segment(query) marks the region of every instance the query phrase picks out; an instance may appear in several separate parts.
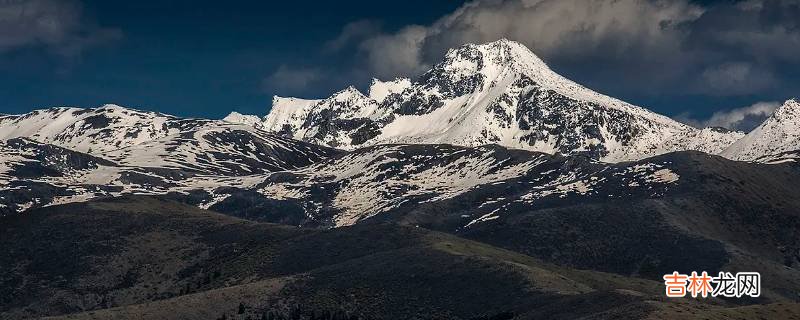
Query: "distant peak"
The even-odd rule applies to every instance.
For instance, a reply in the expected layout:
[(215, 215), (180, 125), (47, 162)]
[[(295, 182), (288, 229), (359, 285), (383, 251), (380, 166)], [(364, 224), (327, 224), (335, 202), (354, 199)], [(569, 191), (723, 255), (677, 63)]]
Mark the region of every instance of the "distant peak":
[(139, 110), (122, 106), (121, 105), (113, 104), (105, 104), (101, 106), (94, 109), (94, 110), (104, 112), (137, 112), (141, 113), (146, 111)]
[(130, 108), (115, 104), (105, 104), (101, 106), (100, 107), (94, 108), (94, 110), (104, 112), (129, 112), (144, 113), (148, 113), (148, 111), (146, 111)]
[(496, 63), (505, 63), (520, 62), (530, 64), (545, 65), (543, 61), (531, 50), (528, 47), (521, 43), (503, 38), (495, 41), (482, 44), (468, 44), (454, 50), (458, 52), (472, 51), (476, 50), (480, 52), (487, 58), (491, 59)]
[(230, 112), (228, 116), (225, 118), (232, 117), (240, 117), (245, 115), (243, 114), (242, 114), (236, 111), (231, 111), (233, 112)]
[(445, 56), (442, 62), (435, 67), (433, 72), (443, 72), (454, 75), (456, 79), (465, 78), (480, 73), (492, 78), (504, 73), (515, 74), (523, 74), (540, 82), (548, 82), (552, 79), (557, 77), (547, 64), (523, 44), (506, 39), (501, 39), (496, 41), (480, 44), (467, 44), (449, 51)]
[(353, 86), (350, 86), (334, 94), (332, 98), (337, 99), (361, 98), (365, 98), (366, 96)]
[(261, 125), (261, 121), (258, 116), (252, 115), (246, 115), (238, 112), (234, 111), (222, 119), (224, 121), (230, 123), (252, 125), (250, 126), (258, 127)]
[(274, 111), (279, 110), (290, 111), (294, 109), (305, 109), (317, 103), (322, 100), (304, 99), (293, 97), (282, 97), (277, 95), (273, 96), (271, 110), (270, 114)]
[(507, 38), (501, 38), (501, 39), (494, 41), (483, 43), (467, 43), (461, 46), (451, 50), (452, 51), (466, 50), (473, 49), (489, 49), (518, 50), (525, 50), (530, 51), (524, 45), (518, 42), (506, 39)]
[(274, 104), (278, 102), (285, 101), (304, 100), (306, 99), (304, 99), (293, 97), (286, 97), (275, 95), (274, 95), (272, 99), (273, 104)]
[(122, 114), (128, 116), (132, 115), (147, 116), (160, 116), (172, 118), (175, 118), (175, 116), (169, 114), (165, 114), (160, 112), (145, 110), (134, 108), (127, 107), (115, 104), (105, 104), (99, 107), (86, 109), (83, 110), (88, 110), (96, 112), (100, 112), (112, 114)]
[(492, 42), (486, 44), (504, 46), (519, 45), (520, 43), (510, 40), (506, 38), (502, 38)]
[(533, 54), (533, 52), (524, 45), (522, 43), (506, 39), (507, 38), (503, 38), (498, 40), (480, 45), (477, 46), (481, 47), (508, 50), (520, 51), (522, 53), (528, 53)]

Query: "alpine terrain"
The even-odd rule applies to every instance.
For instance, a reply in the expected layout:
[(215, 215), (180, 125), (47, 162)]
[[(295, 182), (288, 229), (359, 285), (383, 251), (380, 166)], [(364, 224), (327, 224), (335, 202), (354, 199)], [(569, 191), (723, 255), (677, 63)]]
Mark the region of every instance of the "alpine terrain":
[[(0, 118), (0, 319), (466, 319), (800, 319), (800, 144), (800, 102), (791, 99), (749, 134), (720, 128), (695, 128), (591, 90), (559, 76), (522, 44), (502, 40), (450, 50), (439, 64), (415, 79), (374, 80), (367, 95), (352, 87), (320, 100), (275, 97), (266, 117), (233, 113), (221, 120), (186, 118), (110, 105), (94, 108), (56, 107)], [(665, 298), (664, 275), (674, 272), (760, 272), (759, 297)]]

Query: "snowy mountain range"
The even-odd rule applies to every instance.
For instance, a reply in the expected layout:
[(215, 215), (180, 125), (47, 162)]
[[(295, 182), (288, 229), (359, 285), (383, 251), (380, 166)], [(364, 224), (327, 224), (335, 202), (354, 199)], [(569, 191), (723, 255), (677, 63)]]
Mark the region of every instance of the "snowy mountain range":
[[(658, 195), (679, 179), (662, 164), (649, 163), (613, 168), (607, 164), (581, 156), (567, 158), (543, 153), (509, 149), (496, 145), (469, 147), (439, 144), (388, 144), (343, 151), (296, 140), (247, 125), (215, 120), (187, 119), (107, 105), (94, 109), (56, 108), (0, 118), (0, 131), (4, 136), (0, 143), (0, 212), (15, 213), (38, 207), (103, 197), (133, 194), (161, 195), (202, 207), (237, 215), (277, 222), (308, 225), (345, 226), (401, 209), (411, 204), (444, 201), (478, 189), (495, 188), (513, 180), (527, 191), (518, 195), (529, 202), (568, 195), (590, 195), (601, 189), (625, 189), (624, 194)], [(501, 203), (502, 192), (487, 197), (484, 205), (464, 217), (462, 228), (501, 214), (493, 203)], [(282, 212), (280, 217), (262, 216), (264, 212)]]
[(249, 126), (216, 120), (184, 119), (151, 112), (138, 111), (113, 105), (107, 105), (97, 108), (55, 108), (34, 111), (24, 115), (0, 117), (0, 213), (19, 212), (32, 207), (86, 200), (97, 197), (127, 194), (163, 194), (236, 185), (247, 178), (231, 181), (226, 178), (249, 177), (272, 172), (298, 169), (340, 152), (336, 150), (278, 136)]
[[(675, 317), (726, 318), (742, 310), (763, 319), (796, 310), (800, 282), (800, 164), (800, 101), (789, 100), (750, 134), (718, 128), (694, 128), (636, 106), (594, 92), (556, 74), (523, 45), (503, 40), (483, 45), (467, 45), (449, 52), (442, 62), (417, 79), (374, 80), (366, 96), (351, 86), (322, 101), (275, 97), (267, 117), (231, 113), (224, 120), (192, 119), (107, 105), (95, 108), (54, 107), (19, 115), (0, 115), (0, 288), (0, 318), (36, 318), (55, 314), (76, 319), (127, 318), (272, 319), (441, 319), (672, 318), (661, 311), (674, 310)], [(674, 303), (663, 299), (663, 275), (675, 271), (758, 271), (763, 277), (761, 297), (746, 300), (702, 299)], [(334, 316), (317, 311), (344, 305), (364, 317)], [(297, 306), (308, 306), (307, 317), (301, 317)], [(458, 316), (449, 311), (465, 307), (471, 309)]]
[[(224, 121), (200, 119), (187, 119), (151, 112), (140, 111), (113, 105), (107, 105), (89, 109), (71, 108), (55, 108), (34, 111), (25, 115), (0, 117), (0, 140), (23, 138), (80, 152), (97, 155), (125, 166), (156, 167), (170, 169), (182, 169), (190, 172), (232, 175), (241, 175), (290, 169), (305, 165), (331, 152), (319, 150), (328, 150), (274, 135), (247, 125), (235, 124)], [(282, 157), (295, 152), (304, 157), (287, 159)]]
[(459, 228), (465, 228), (500, 217), (515, 206), (537, 206), (560, 199), (608, 199), (632, 197), (658, 198), (678, 185), (680, 175), (671, 170), (669, 162), (646, 161), (617, 166), (578, 156), (565, 157), (488, 145), (474, 148), (449, 145), (381, 145), (345, 152), (313, 145), (262, 132), (205, 130), (179, 134), (109, 152), (107, 156), (88, 154), (23, 138), (13, 138), (0, 143), (0, 213), (8, 214), (49, 205), (128, 195), (157, 195), (236, 216), (285, 224), (334, 227), (350, 225), (427, 204), (444, 203), (466, 196), (473, 199), (460, 216)]
[(696, 129), (645, 109), (595, 92), (557, 74), (525, 46), (507, 39), (481, 45), (470, 44), (449, 51), (442, 62), (416, 80), (400, 79), (388, 82), (374, 80), (367, 96), (351, 86), (322, 101), (275, 97), (269, 114), (260, 121), (254, 116), (246, 116), (235, 113), (227, 117), (227, 121), (248, 124), (300, 140), (347, 150), (378, 144), (396, 143), (417, 144), (451, 144), (465, 146), (497, 144), (510, 148), (565, 155), (583, 154), (608, 162), (637, 160), (673, 151), (694, 150), (717, 154), (742, 137), (744, 133), (713, 129)]
[[(274, 97), (272, 111), (264, 118), (234, 113), (222, 120), (190, 119), (110, 105), (90, 109), (60, 107), (34, 111), (26, 114), (0, 116), (0, 213), (20, 212), (33, 207), (127, 194), (167, 195), (201, 207), (251, 216), (253, 208), (278, 206), (294, 213), (275, 219), (294, 224), (348, 225), (405, 207), (409, 203), (442, 201), (509, 180), (526, 180), (519, 201), (577, 194), (600, 194), (605, 197), (638, 194), (657, 197), (680, 178), (667, 164), (649, 161), (653, 156), (678, 151), (698, 151), (743, 161), (777, 163), (800, 158), (800, 103), (791, 99), (760, 126), (747, 135), (720, 128), (693, 128), (652, 112), (594, 92), (554, 73), (525, 46), (503, 40), (483, 45), (467, 45), (449, 52), (442, 62), (416, 80), (374, 81), (367, 96), (351, 87), (321, 101)], [(473, 210), (460, 227), (495, 217), (494, 207), (484, 202), (475, 205), (493, 210)]]
[(88, 109), (65, 107), (60, 107), (33, 111), (23, 115), (0, 116), (0, 140), (23, 137), (44, 143), (50, 143), (76, 151), (104, 153), (172, 135), (188, 130), (199, 128), (215, 121), (202, 119), (185, 119), (152, 112), (139, 111), (114, 105), (106, 105), (101, 107)]
[[(797, 298), (799, 253), (800, 203), (796, 186), (800, 173), (796, 164), (755, 164), (692, 151), (674, 152), (633, 162), (608, 163), (583, 155), (558, 155), (508, 148), (495, 144), (472, 147), (443, 144), (383, 144), (344, 151), (287, 138), (249, 126), (220, 121), (186, 119), (185, 129), (159, 131), (160, 138), (135, 140), (132, 134), (120, 143), (123, 148), (100, 152), (97, 146), (81, 144), (86, 153), (55, 145), (88, 141), (79, 135), (56, 135), (46, 144), (23, 136), (0, 141), (0, 218), (11, 236), (4, 237), (5, 245), (18, 243), (20, 234), (61, 244), (85, 244), (86, 236), (109, 227), (148, 235), (156, 225), (185, 240), (185, 232), (174, 232), (174, 224), (145, 219), (145, 212), (156, 212), (163, 217), (170, 216), (202, 230), (200, 238), (209, 238), (208, 225), (174, 210), (175, 201), (211, 211), (197, 211), (197, 217), (226, 222), (215, 229), (220, 240), (235, 234), (249, 236), (244, 244), (219, 250), (228, 261), (230, 252), (249, 251), (253, 244), (275, 236), (272, 231), (256, 238), (229, 229), (245, 222), (220, 215), (293, 226), (257, 224), (306, 234), (320, 228), (354, 235), (353, 241), (333, 242), (327, 237), (308, 246), (324, 245), (334, 256), (346, 255), (353, 247), (370, 246), (378, 239), (400, 244), (402, 238), (385, 239), (385, 232), (367, 236), (359, 231), (382, 225), (400, 225), (415, 230), (434, 230), (477, 241), (481, 253), (484, 243), (561, 265), (654, 279), (675, 268), (713, 270), (732, 266), (751, 266), (754, 260), (775, 280), (765, 283), (773, 299)], [(126, 114), (141, 120), (140, 113), (112, 106), (93, 109), (36, 111), (38, 132), (48, 132), (45, 113), (58, 120), (51, 123), (64, 128), (85, 127), (85, 114)], [(95, 125), (87, 132), (98, 137), (126, 137), (113, 122), (131, 123), (125, 117)], [(45, 225), (39, 233), (28, 233), (30, 226), (40, 226), (43, 211), (80, 219), (74, 224)], [(76, 226), (88, 231), (73, 240), (53, 240), (52, 236), (72, 231)], [(19, 125), (29, 116), (11, 116), (2, 120), (21, 131), (34, 132)], [(125, 213), (107, 219), (99, 217), (127, 202)], [(3, 262), (9, 266), (29, 251), (18, 250)], [(413, 257), (391, 263), (405, 266), (422, 258)], [(290, 255), (284, 263), (295, 264), (293, 249), (287, 249)], [(161, 235), (146, 243), (165, 244)], [(73, 120), (67, 121), (63, 112), (73, 113)], [(161, 250), (170, 257), (177, 254), (172, 250)], [(361, 270), (363, 259), (351, 270)], [(259, 250), (254, 257), (270, 256)], [(49, 251), (36, 250), (49, 258)], [(776, 112), (783, 123), (783, 112)], [(128, 252), (123, 248), (109, 252)]]

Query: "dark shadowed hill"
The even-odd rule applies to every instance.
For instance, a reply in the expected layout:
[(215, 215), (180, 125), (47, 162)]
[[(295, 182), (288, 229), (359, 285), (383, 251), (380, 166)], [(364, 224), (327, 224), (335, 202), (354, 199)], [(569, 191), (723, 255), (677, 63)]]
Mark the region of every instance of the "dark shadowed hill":
[(216, 211), (249, 219), (309, 226), (337, 226), (388, 222), (440, 231), (479, 241), (568, 267), (588, 269), (658, 280), (665, 274), (674, 271), (759, 271), (765, 275), (765, 299), (772, 301), (797, 301), (800, 284), (800, 197), (796, 184), (800, 179), (800, 168), (793, 164), (769, 165), (739, 162), (698, 152), (671, 153), (635, 162), (608, 164), (578, 156), (564, 157), (504, 148), (491, 145), (473, 148), (444, 145), (383, 145), (358, 150), (329, 159), (302, 170), (273, 174), (253, 189), (227, 190), (231, 195), (210, 208)]
[[(800, 171), (795, 165), (763, 165), (732, 161), (720, 157), (694, 152), (680, 152), (599, 170), (583, 181), (611, 181), (619, 176), (617, 172), (659, 164), (675, 176), (675, 182), (664, 188), (657, 186), (636, 190), (609, 183), (598, 184), (582, 194), (576, 192), (558, 196), (543, 197), (533, 202), (524, 201), (531, 191), (527, 185), (537, 176), (525, 176), (498, 184), (482, 185), (446, 201), (427, 203), (403, 210), (396, 210), (378, 219), (443, 231), (529, 255), (562, 265), (656, 279), (674, 270), (689, 272), (693, 270), (760, 271), (765, 276), (764, 285), (769, 288), (765, 298), (797, 300), (800, 289), (800, 202), (797, 189)], [(466, 220), (485, 213), (492, 213), (492, 219), (464, 226)], [(584, 164), (572, 167), (561, 167), (559, 170), (586, 171)]]
[[(4, 319), (51, 316), (73, 319), (214, 319), (270, 319), (321, 319), (512, 319), (637, 318), (668, 314), (723, 315), (740, 310), (724, 301), (665, 300), (660, 282), (555, 266), (522, 254), (420, 228), (375, 224), (316, 231), (236, 219), (186, 205), (145, 197), (127, 197), (35, 209), (21, 215), (3, 217), (0, 226), (0, 269), (0, 312)], [(746, 307), (750, 315), (768, 314), (773, 308), (788, 316), (800, 314), (797, 304), (784, 303)]]

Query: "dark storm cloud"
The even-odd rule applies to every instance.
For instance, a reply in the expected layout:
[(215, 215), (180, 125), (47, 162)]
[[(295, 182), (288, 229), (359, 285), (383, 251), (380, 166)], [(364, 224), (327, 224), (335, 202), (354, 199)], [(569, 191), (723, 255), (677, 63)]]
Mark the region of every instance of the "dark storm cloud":
[(87, 48), (98, 44), (117, 39), (121, 37), (121, 30), (101, 27), (86, 19), (83, 14), (81, 2), (66, 0), (0, 0), (0, 53), (24, 48), (37, 47), (44, 48), (55, 54), (68, 57), (73, 57), (78, 55)]
[(760, 0), (743, 2), (733, 5), (711, 7), (698, 19), (692, 23), (692, 33), (686, 42), (690, 49), (706, 50), (711, 52), (730, 51), (730, 55), (765, 60), (778, 60), (796, 62), (800, 49), (800, 1), (794, 0)]
[(580, 74), (584, 81), (620, 91), (655, 94), (683, 93), (725, 96), (769, 93), (782, 94), (797, 94), (796, 76), (800, 70), (800, 9), (799, 0), (761, 0), (699, 4), (686, 0), (667, 1), (651, 0), (516, 0), (510, 1), (485, 0), (471, 2), (427, 26), (410, 25), (395, 32), (385, 33), (378, 32), (362, 41), (360, 47), (364, 54), (366, 65), (377, 77), (413, 76), (437, 61), (448, 49), (464, 43), (479, 43), (508, 38), (524, 43), (552, 65), (571, 74)]
[(800, 1), (761, 0), (740, 2), (735, 4), (712, 6), (706, 12), (690, 25), (690, 32), (684, 43), (684, 51), (700, 57), (699, 66), (702, 70), (702, 80), (700, 88), (714, 94), (749, 94), (767, 91), (779, 92), (798, 90), (793, 79), (800, 70), (800, 29), (798, 29), (798, 20), (800, 16)]

